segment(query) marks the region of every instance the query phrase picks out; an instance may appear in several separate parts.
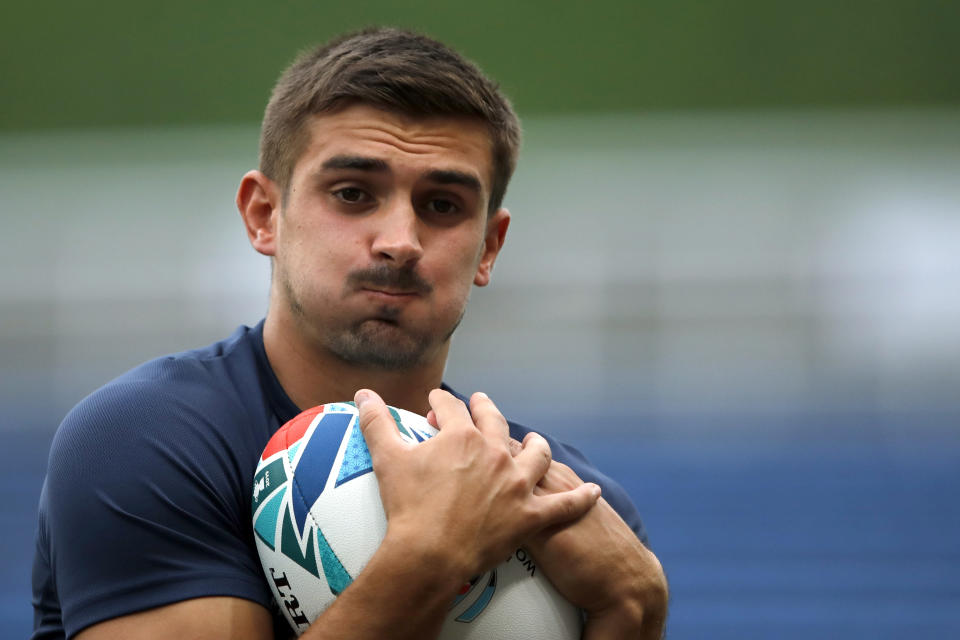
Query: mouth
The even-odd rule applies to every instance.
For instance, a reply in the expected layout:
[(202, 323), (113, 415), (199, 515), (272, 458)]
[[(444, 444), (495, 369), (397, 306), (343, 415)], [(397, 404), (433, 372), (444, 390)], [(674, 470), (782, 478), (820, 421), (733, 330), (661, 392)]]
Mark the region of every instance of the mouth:
[(360, 291), (370, 296), (386, 300), (399, 301), (416, 298), (422, 294), (419, 291), (409, 290), (401, 290), (385, 288), (378, 288), (362, 287)]

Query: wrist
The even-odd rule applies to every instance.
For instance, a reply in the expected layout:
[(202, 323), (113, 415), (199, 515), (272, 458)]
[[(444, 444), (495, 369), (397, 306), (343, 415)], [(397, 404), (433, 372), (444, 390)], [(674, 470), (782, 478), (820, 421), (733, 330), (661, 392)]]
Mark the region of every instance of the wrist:
[(345, 629), (351, 629), (349, 637), (364, 638), (392, 638), (398, 640), (424, 640), (438, 637), (444, 618), (461, 584), (435, 560), (435, 554), (423, 553), (431, 549), (406, 537), (388, 531), (377, 550), (353, 581), (309, 628), (303, 638), (344, 638)]
[(473, 576), (462, 550), (449, 548), (444, 542), (443, 537), (426, 536), (421, 528), (407, 528), (391, 522), (376, 555), (383, 556), (396, 565), (403, 577), (418, 585), (423, 593), (436, 593), (447, 601), (452, 600), (460, 587)]

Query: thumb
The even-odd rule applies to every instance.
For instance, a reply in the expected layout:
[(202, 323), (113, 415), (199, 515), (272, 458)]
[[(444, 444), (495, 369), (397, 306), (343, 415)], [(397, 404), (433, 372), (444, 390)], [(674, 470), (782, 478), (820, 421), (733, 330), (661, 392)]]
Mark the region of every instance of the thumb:
[(370, 389), (361, 389), (356, 392), (354, 399), (359, 415), (359, 426), (374, 462), (378, 452), (403, 444), (396, 429), (396, 425), (385, 403), (380, 396)]

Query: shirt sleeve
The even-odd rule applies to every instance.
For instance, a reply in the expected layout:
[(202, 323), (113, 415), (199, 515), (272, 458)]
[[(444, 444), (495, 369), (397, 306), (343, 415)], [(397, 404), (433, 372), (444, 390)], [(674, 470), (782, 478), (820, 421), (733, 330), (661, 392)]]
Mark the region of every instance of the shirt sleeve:
[(66, 417), (53, 442), (41, 507), (41, 520), (49, 553), (47, 560), (61, 608), (67, 638), (97, 622), (187, 599), (206, 596), (235, 596), (270, 606), (272, 599), (254, 550), (243, 466), (250, 462), (231, 453), (229, 434), (210, 421), (213, 415), (228, 423), (245, 419), (235, 410), (199, 409), (196, 402), (187, 403), (177, 390), (161, 390), (150, 384), (130, 383), (107, 386), (85, 400)]

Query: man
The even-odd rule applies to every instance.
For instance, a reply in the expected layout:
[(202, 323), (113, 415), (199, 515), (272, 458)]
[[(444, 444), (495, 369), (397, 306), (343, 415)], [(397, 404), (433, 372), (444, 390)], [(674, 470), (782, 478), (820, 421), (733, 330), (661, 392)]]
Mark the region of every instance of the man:
[[(306, 407), (355, 397), (388, 517), (387, 537), (364, 570), (302, 638), (435, 638), (453, 594), (468, 578), (493, 567), (517, 547), (525, 544), (563, 595), (586, 612), (586, 638), (660, 637), (666, 612), (666, 583), (658, 562), (642, 543), (639, 517), (623, 491), (568, 447), (504, 420), (487, 396), (475, 393), (467, 403), (440, 386), (452, 334), (464, 312), (471, 287), (487, 285), (511, 218), (500, 205), (516, 160), (520, 128), (509, 104), (474, 66), (441, 44), (418, 35), (383, 28), (348, 36), (302, 56), (281, 76), (266, 111), (262, 130), (260, 170), (244, 175), (236, 199), (253, 249), (272, 258), (271, 299), (265, 321), (208, 347), (151, 361), (105, 386), (77, 405), (57, 431), (42, 497), (34, 580), (35, 638), (268, 638), (291, 633), (277, 614), (257, 558), (251, 529), (250, 494), (256, 460), (273, 431)], [(418, 447), (400, 442), (384, 402), (429, 416), (441, 433)]]

